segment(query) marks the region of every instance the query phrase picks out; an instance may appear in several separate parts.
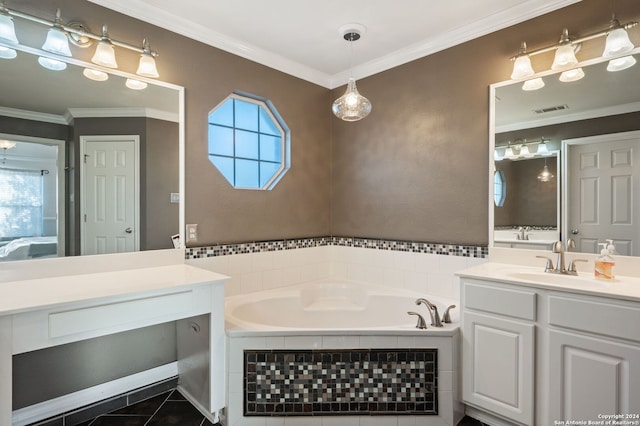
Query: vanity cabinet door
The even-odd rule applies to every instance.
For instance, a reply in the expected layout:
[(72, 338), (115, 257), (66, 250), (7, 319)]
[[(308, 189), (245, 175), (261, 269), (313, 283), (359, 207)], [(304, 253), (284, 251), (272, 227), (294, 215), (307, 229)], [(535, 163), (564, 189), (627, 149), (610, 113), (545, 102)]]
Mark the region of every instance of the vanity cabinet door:
[(487, 315), (465, 310), (463, 325), (463, 399), (465, 403), (484, 409), (526, 425), (533, 425), (534, 367), (534, 324), (493, 315)]
[[(601, 415), (640, 415), (640, 347), (594, 337), (551, 329), (549, 333), (549, 366), (550, 370), (549, 385), (549, 425), (558, 420), (589, 421), (602, 421)], [(622, 419), (634, 422), (640, 420), (636, 417)]]

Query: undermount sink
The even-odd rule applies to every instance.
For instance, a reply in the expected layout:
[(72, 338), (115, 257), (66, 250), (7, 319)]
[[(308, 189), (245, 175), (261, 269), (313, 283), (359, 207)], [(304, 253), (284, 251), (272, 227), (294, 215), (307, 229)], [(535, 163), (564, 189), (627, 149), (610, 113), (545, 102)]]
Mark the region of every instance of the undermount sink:
[(580, 276), (550, 273), (531, 271), (518, 271), (510, 270), (504, 272), (504, 276), (515, 279), (548, 284), (563, 285), (573, 285), (583, 287), (600, 288), (604, 288), (609, 286), (608, 282), (597, 280), (593, 277)]

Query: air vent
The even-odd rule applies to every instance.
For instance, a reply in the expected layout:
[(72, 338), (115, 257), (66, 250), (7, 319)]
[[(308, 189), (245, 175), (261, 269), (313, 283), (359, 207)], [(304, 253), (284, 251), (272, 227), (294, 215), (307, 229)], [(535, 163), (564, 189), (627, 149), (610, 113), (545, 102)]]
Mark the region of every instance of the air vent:
[(566, 105), (561, 105), (543, 108), (534, 110), (535, 114), (543, 114), (556, 111), (560, 111), (569, 109), (568, 105), (564, 104)]

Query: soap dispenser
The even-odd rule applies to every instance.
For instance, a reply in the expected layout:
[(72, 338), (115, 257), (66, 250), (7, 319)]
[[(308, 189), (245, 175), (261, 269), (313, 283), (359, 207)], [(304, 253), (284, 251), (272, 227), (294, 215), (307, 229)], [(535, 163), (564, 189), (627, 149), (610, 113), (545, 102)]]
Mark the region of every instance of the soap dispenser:
[(608, 280), (612, 280), (615, 278), (613, 273), (613, 269), (615, 262), (612, 256), (615, 252), (615, 247), (612, 239), (607, 239), (605, 243), (598, 243), (598, 245), (602, 247), (600, 254), (595, 261), (595, 265), (594, 274), (597, 279)]

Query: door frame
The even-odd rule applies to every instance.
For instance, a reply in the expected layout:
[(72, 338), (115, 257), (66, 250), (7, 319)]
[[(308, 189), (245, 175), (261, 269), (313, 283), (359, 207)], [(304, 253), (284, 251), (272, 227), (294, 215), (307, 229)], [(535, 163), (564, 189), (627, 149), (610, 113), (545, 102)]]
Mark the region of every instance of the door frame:
[(83, 135), (79, 137), (80, 145), (80, 215), (79, 219), (81, 224), (80, 229), (80, 241), (81, 255), (85, 255), (86, 245), (85, 239), (86, 231), (86, 222), (83, 217), (86, 213), (86, 199), (85, 192), (87, 188), (86, 183), (86, 168), (85, 157), (88, 142), (123, 142), (133, 140), (135, 157), (136, 157), (134, 175), (134, 207), (135, 211), (134, 220), (134, 251), (140, 251), (140, 151), (140, 135)]
[(568, 194), (568, 177), (570, 172), (568, 151), (570, 146), (575, 145), (583, 145), (613, 141), (622, 138), (640, 138), (640, 129), (635, 131), (619, 132), (578, 138), (566, 139), (561, 141), (562, 164), (561, 176), (562, 182), (562, 201), (561, 210), (562, 220), (561, 237), (564, 241), (570, 234), (568, 212), (569, 205)]

